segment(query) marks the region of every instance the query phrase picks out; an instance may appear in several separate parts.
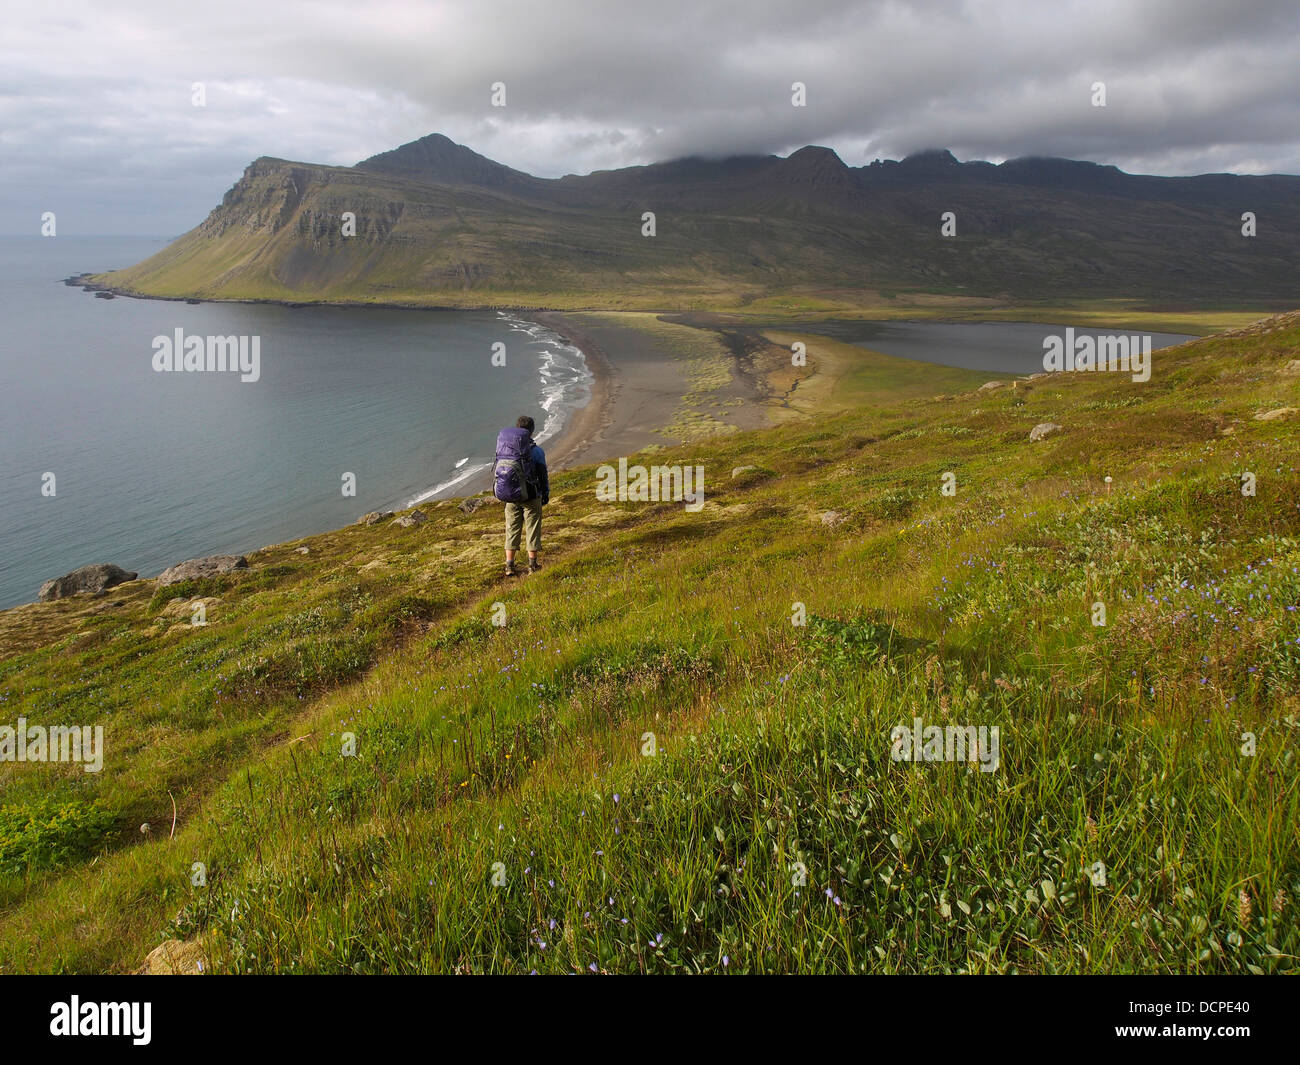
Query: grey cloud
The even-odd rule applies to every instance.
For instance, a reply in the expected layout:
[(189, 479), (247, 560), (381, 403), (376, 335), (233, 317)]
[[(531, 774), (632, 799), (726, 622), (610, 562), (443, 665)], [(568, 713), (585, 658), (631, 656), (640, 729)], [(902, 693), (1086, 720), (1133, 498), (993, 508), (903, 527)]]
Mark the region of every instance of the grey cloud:
[[(784, 152), (809, 143), (829, 145), (854, 165), (927, 147), (951, 147), (960, 158), (1050, 154), (1087, 158), (1145, 172), (1299, 171), (1300, 8), (1289, 0), (1108, 0), (1060, 5), (1020, 0), (728, 3), (664, 0), (637, 6), (461, 0), (435, 3), (234, 0), (221, 5), (176, 5), (170, 0), (125, 0), (111, 6), (68, 0), (52, 18), (38, 4), (10, 14), (0, 50), (0, 231), (32, 231), (40, 212), (57, 200), (93, 231), (174, 233), (196, 224), (251, 159), (265, 154), (344, 165), (436, 130), (517, 169), (552, 177), (687, 155)], [(205, 82), (209, 105), (194, 109), (189, 100), (192, 82)], [(489, 107), (490, 85), (505, 81), (508, 107)], [(808, 107), (791, 107), (790, 84), (807, 83)], [(1090, 85), (1106, 82), (1108, 107), (1090, 106)]]

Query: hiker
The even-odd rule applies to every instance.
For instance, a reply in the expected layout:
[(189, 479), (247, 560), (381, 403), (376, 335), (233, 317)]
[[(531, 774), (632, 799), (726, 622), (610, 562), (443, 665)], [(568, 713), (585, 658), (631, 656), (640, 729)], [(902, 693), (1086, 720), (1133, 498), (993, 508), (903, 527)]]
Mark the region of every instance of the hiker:
[(494, 495), (505, 504), (506, 537), (505, 544), (505, 577), (519, 576), (514, 560), (523, 531), (529, 560), (527, 573), (534, 573), (542, 568), (537, 556), (541, 545), (541, 525), (542, 507), (549, 502), (549, 479), (544, 450), (533, 442), (534, 419), (525, 415), (518, 418), (515, 427), (501, 430), (497, 437)]

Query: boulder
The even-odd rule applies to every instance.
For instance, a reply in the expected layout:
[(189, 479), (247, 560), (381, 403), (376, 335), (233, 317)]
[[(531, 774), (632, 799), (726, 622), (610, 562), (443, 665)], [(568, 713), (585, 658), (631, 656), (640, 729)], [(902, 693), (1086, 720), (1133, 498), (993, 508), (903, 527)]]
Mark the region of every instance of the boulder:
[(125, 582), (135, 580), (139, 574), (125, 570), (113, 564), (98, 564), (81, 567), (59, 578), (43, 582), (37, 595), (41, 601), (50, 601), (82, 593), (99, 594), (108, 589)]
[(489, 498), (482, 496), (476, 496), (463, 499), (459, 505), (459, 509), (466, 514), (472, 514), (489, 502)]
[(1262, 421), (1276, 421), (1289, 419), (1295, 415), (1300, 413), (1300, 409), (1293, 407), (1282, 407), (1255, 414), (1255, 419)]
[(295, 549), (296, 553), (306, 555), (310, 553), (310, 548), (303, 546)]
[(390, 511), (376, 511), (372, 512), (368, 512), (357, 520), (356, 524), (372, 526), (392, 517), (394, 512)]
[(1005, 383), (1004, 381), (994, 380), (981, 385), (976, 391), (982, 393), (1004, 387)]
[(820, 513), (819, 518), (823, 525), (829, 527), (834, 527), (842, 523), (845, 519), (845, 516), (836, 511), (831, 510)]
[(731, 473), (731, 478), (735, 479), (740, 476), (753, 473), (759, 472), (759, 467), (755, 465), (745, 465), (733, 469)]
[(1061, 425), (1055, 423), (1045, 422), (1037, 425), (1030, 431), (1029, 438), (1031, 442), (1041, 441), (1049, 435), (1062, 429)]
[(427, 519), (423, 511), (417, 509), (396, 519), (394, 524), (406, 528), (417, 527), (423, 524)]
[(199, 579), (229, 573), (235, 570), (248, 568), (248, 562), (244, 556), (230, 555), (216, 555), (184, 561), (167, 569), (158, 577), (158, 586), (163, 587), (191, 579)]
[(1300, 359), (1296, 359), (1290, 361), (1279, 370), (1279, 374), (1286, 376), (1300, 376)]

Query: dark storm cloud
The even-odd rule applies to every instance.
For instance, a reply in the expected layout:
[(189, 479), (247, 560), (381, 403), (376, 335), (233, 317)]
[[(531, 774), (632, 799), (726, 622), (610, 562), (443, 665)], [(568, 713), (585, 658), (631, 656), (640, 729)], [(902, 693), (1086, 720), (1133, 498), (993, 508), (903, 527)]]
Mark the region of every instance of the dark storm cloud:
[[(57, 210), (61, 232), (178, 232), (198, 222), (253, 157), (266, 154), (344, 165), (436, 130), (516, 168), (552, 177), (693, 154), (782, 153), (809, 143), (830, 145), (853, 165), (930, 146), (951, 147), (960, 158), (1050, 154), (1089, 158), (1146, 173), (1299, 172), (1300, 8), (1290, 2), (1229, 3), (1218, 0), (1101, 0), (1097, 2), (759, 2), (725, 4), (670, 0), (635, 6), (558, 0), (546, 4), (457, 0), (447, 3), (251, 2), (193, 5), (139, 1), (111, 5), (73, 1), (10, 14), (0, 52), (0, 230), (32, 232), (43, 210)], [(490, 107), (492, 83), (505, 82), (507, 107)], [(791, 106), (791, 83), (807, 85), (807, 107)], [(1091, 85), (1106, 83), (1107, 107), (1091, 106)], [(207, 107), (191, 106), (192, 83), (206, 88)]]

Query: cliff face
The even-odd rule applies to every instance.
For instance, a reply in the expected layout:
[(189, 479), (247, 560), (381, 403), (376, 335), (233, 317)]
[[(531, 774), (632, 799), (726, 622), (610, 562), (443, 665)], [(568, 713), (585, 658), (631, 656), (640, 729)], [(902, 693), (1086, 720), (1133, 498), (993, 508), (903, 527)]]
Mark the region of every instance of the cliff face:
[(311, 168), (266, 157), (262, 157), (250, 164), (239, 181), (225, 194), (221, 203), (199, 227), (198, 232), (208, 239), (218, 239), (234, 228), (242, 228), (253, 232), (274, 233), (289, 223), (310, 186), (328, 184), (328, 177), (318, 168)]
[[(698, 306), (790, 294), (931, 291), (1025, 299), (1135, 297), (1178, 300), (1257, 301), (1292, 299), (1300, 265), (1300, 178), (1209, 175), (1198, 178), (1145, 178), (1087, 162), (1053, 159), (960, 163), (946, 150), (853, 168), (827, 148), (810, 146), (789, 155), (688, 160), (550, 180), (522, 174), (435, 135), (347, 167), (328, 167), (264, 157), (256, 159), (203, 223), (148, 261), (98, 279), (120, 290), (148, 295), (400, 302), (480, 306), (503, 302), (549, 305)], [(1257, 212), (1258, 236), (1241, 235), (1242, 210)], [(956, 215), (956, 236), (940, 236), (940, 218), (949, 211)], [(642, 236), (642, 214), (656, 215), (656, 234)]]

